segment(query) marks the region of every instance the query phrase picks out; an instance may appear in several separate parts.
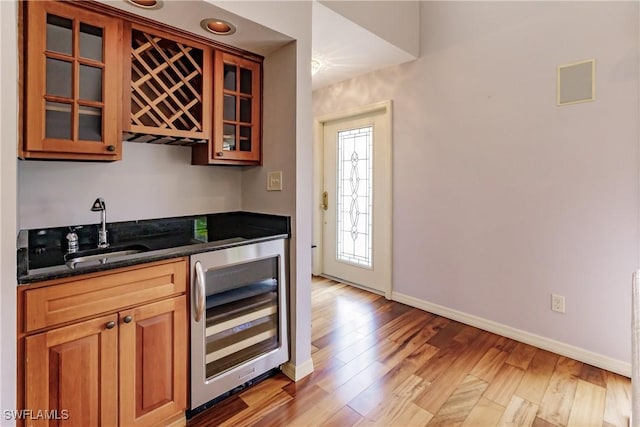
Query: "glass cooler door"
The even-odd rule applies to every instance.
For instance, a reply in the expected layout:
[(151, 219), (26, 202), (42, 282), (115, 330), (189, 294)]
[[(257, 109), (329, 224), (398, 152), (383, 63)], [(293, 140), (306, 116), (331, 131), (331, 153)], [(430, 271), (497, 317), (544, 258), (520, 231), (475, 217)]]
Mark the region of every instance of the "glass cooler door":
[(279, 319), (278, 256), (206, 271), (206, 307), (204, 340), (206, 381), (232, 368), (270, 351), (280, 347)]

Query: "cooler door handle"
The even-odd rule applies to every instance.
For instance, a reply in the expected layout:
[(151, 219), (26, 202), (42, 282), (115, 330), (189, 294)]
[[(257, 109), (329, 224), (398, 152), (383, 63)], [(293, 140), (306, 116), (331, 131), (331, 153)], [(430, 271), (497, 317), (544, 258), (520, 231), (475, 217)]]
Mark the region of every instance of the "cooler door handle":
[(200, 261), (196, 261), (194, 266), (195, 270), (196, 278), (194, 282), (194, 288), (193, 290), (195, 306), (195, 321), (198, 322), (202, 319), (203, 314), (205, 310), (205, 274)]

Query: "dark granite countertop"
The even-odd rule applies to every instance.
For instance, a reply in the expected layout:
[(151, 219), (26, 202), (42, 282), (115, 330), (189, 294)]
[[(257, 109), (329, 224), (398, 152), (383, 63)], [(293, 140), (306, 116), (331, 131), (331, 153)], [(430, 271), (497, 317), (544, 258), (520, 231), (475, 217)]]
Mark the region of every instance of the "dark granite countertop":
[[(223, 213), (134, 221), (107, 223), (108, 239), (110, 245), (108, 251), (131, 249), (142, 250), (138, 252), (109, 258), (104, 264), (99, 260), (77, 263), (73, 269), (68, 266), (64, 256), (69, 257), (66, 235), (70, 232), (70, 227), (62, 227), (21, 230), (18, 237), (18, 267), (17, 276), (19, 285), (107, 270), (160, 260), (191, 255), (199, 253), (275, 239), (291, 238), (290, 217), (246, 212), (230, 212)], [(96, 250), (99, 224), (82, 225), (76, 230), (79, 240), (79, 252), (75, 254), (93, 254)]]

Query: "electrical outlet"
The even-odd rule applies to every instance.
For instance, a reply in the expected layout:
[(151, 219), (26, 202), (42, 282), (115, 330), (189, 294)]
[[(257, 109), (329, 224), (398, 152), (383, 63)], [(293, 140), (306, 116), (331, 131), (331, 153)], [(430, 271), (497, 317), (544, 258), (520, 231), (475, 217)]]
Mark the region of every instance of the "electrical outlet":
[(551, 297), (551, 307), (552, 311), (558, 312), (561, 313), (565, 313), (565, 297), (560, 295), (552, 294)]
[(267, 178), (267, 191), (282, 191), (282, 171), (276, 171), (272, 172), (269, 172)]

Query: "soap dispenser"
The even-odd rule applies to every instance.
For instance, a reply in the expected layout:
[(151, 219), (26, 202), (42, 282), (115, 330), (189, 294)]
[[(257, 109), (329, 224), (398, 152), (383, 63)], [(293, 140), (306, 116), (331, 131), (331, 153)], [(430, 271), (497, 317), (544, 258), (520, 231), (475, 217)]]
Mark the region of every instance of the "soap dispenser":
[(76, 231), (78, 229), (82, 227), (69, 227), (70, 231), (69, 232), (66, 236), (68, 249), (67, 252), (70, 253), (74, 253), (78, 251), (79, 249), (79, 240)]

